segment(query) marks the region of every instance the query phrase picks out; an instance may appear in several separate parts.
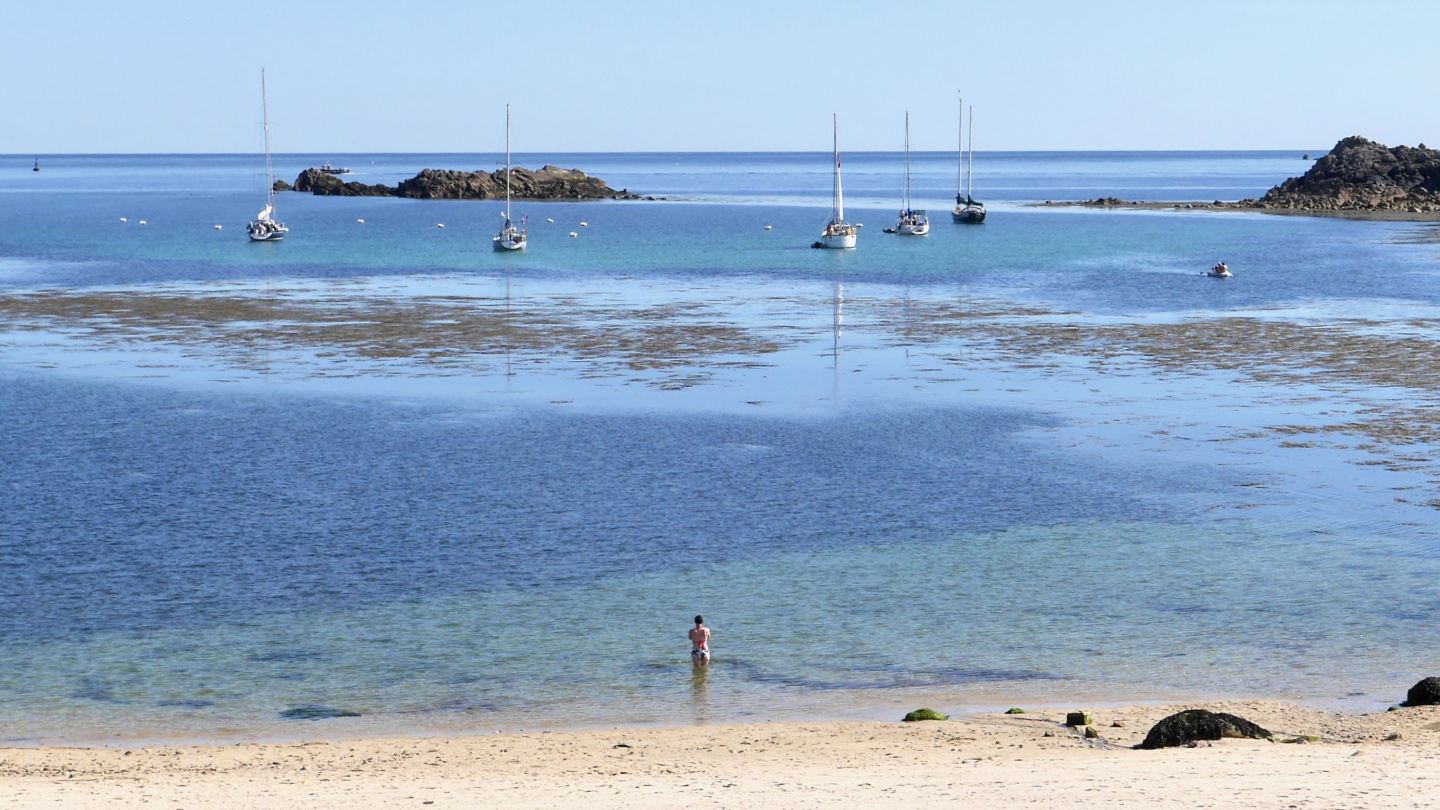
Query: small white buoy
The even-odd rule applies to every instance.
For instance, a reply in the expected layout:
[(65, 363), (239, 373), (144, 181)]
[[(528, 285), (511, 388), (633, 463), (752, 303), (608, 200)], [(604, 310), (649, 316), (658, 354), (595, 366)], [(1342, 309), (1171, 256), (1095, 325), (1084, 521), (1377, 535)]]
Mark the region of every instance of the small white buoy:
[(138, 224), (143, 226), (147, 224), (146, 220), (140, 220)]
[(218, 224), (217, 224), (213, 226), (215, 230), (222, 230), (222, 225)]
[(552, 218), (547, 218), (547, 223), (554, 223), (554, 219)]
[(362, 224), (364, 224), (366, 220), (362, 219), (356, 219), (357, 223)]
[(857, 223), (856, 226), (858, 228), (863, 228), (865, 224), (861, 223)]
[(127, 218), (123, 217), (121, 217), (120, 220), (120, 222), (124, 223), (128, 221)]
[(588, 222), (583, 222), (583, 220), (580, 224), (581, 227), (588, 227)]
[(763, 229), (768, 231), (773, 229), (774, 228), (770, 225), (765, 225)]
[(576, 237), (578, 236), (577, 232), (571, 231), (573, 232), (569, 232), (569, 236), (572, 237)]
[(437, 228), (443, 229), (446, 226), (442, 223), (437, 223)]

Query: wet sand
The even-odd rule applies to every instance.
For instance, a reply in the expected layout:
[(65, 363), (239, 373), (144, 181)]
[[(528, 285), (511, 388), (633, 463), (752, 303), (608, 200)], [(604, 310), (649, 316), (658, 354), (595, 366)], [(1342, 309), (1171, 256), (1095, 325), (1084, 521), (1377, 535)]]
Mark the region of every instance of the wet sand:
[(936, 723), (822, 722), (499, 734), (452, 738), (328, 740), (317, 724), (314, 742), (170, 747), (0, 749), (0, 808), (62, 807), (84, 808), (139, 804), (186, 808), (557, 807), (623, 808), (718, 807), (1015, 807), (1028, 806), (1338, 808), (1431, 806), (1440, 788), (1440, 706), (1346, 716), (1278, 702), (1204, 703), (1261, 723), (1282, 742), (1228, 739), (1186, 748), (1145, 751), (1132, 749), (1156, 720), (1184, 706), (1146, 706), (1091, 710), (1098, 741), (1062, 725), (1063, 710), (1032, 710), (1025, 715), (978, 714)]

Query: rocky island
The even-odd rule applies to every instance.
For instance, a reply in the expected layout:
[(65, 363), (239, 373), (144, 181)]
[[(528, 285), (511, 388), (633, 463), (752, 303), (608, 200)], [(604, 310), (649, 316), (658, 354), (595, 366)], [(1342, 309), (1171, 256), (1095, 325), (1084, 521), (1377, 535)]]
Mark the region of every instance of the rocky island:
[(1274, 187), (1259, 200), (1247, 201), (1252, 208), (1313, 212), (1381, 212), (1390, 211), (1414, 213), (1440, 212), (1440, 150), (1427, 148), (1422, 142), (1418, 147), (1398, 146), (1391, 148), (1359, 136), (1352, 136), (1342, 140), (1303, 175), (1291, 178)]
[[(366, 196), (426, 199), (471, 199), (484, 200), (504, 197), (506, 184), (503, 169), (493, 173), (427, 169), (393, 187), (344, 181), (317, 168), (308, 168), (300, 174), (293, 186), (282, 181), (276, 181), (275, 191), (291, 190), (325, 196)], [(515, 166), (511, 171), (511, 189), (513, 198), (538, 200), (655, 199), (630, 193), (627, 189), (616, 191), (599, 178), (592, 177), (579, 170), (547, 165), (537, 172)]]
[(1043, 204), (1103, 208), (1183, 209), (1188, 210), (1249, 210), (1267, 213), (1395, 220), (1440, 220), (1440, 151), (1423, 145), (1388, 147), (1359, 136), (1346, 137), (1302, 175), (1285, 180), (1258, 199), (1251, 198), (1237, 201), (1189, 202), (1128, 201), (1109, 196), (1085, 201), (1056, 203), (1049, 201)]

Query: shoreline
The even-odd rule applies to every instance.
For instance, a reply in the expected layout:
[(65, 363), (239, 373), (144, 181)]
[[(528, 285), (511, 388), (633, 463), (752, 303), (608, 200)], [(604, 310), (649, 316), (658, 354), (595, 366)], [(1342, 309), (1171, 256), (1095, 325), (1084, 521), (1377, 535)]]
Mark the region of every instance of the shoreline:
[[(1198, 789), (1215, 799), (1251, 791), (1249, 806), (1342, 806), (1423, 802), (1440, 752), (1440, 706), (1363, 714), (1339, 714), (1276, 701), (1216, 702), (1089, 708), (1098, 739), (1063, 724), (1065, 711), (1036, 709), (1020, 716), (986, 712), (927, 722), (784, 722), (390, 738), (123, 748), (48, 747), (0, 749), (0, 807), (103, 807), (137, 799), (187, 807), (283, 807), (476, 806), (547, 807), (582, 799), (588, 807), (660, 808), (714, 798), (726, 806), (820, 807), (843, 803), (867, 807), (952, 807), (957, 800), (978, 801), (991, 808), (1050, 803), (1062, 791), (1070, 804), (1116, 806), (1193, 806)], [(1231, 739), (1155, 751), (1132, 750), (1157, 720), (1183, 708), (1231, 711), (1274, 732), (1277, 742)]]
[(1255, 213), (1282, 216), (1298, 216), (1367, 221), (1422, 222), (1440, 222), (1440, 211), (1421, 212), (1382, 210), (1324, 210), (1281, 208), (1268, 208), (1245, 206), (1235, 202), (1222, 202), (1218, 205), (1213, 201), (1125, 201), (1107, 204), (1088, 200), (1067, 200), (1022, 203), (1023, 208), (1080, 208), (1092, 210), (1126, 211), (1214, 212)]

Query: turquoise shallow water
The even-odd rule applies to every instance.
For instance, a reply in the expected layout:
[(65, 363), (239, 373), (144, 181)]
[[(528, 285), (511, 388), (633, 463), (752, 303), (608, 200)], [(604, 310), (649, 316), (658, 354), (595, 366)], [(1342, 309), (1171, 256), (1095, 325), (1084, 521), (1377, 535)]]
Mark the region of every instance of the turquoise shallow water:
[[(460, 296), (474, 309), (592, 325), (661, 311), (776, 338), (779, 349), (685, 359), (674, 369), (639, 368), (619, 344), (585, 352), (488, 347), (456, 367), (277, 346), (258, 367), (227, 344), (113, 338), (71, 324), (34, 331), (0, 321), (0, 720), (11, 741), (256, 737), (882, 715), (919, 700), (941, 706), (1262, 694), (1370, 708), (1388, 705), (1435, 660), (1437, 517), (1419, 496), (1432, 472), (1377, 469), (1354, 447), (1286, 449), (1266, 426), (1333, 423), (1336, 414), (1427, 404), (1425, 393), (1330, 383), (1264, 383), (1220, 371), (1160, 372), (1140, 362), (1035, 362), (962, 337), (915, 338), (934, 306), (1013, 313), (1044, 308), (1053, 322), (1148, 323), (1235, 313), (1308, 323), (1367, 316), (1377, 329), (1428, 330), (1438, 253), (1424, 225), (1245, 216), (1058, 211), (1023, 207), (1025, 200), (1099, 196), (1212, 199), (1256, 195), (1304, 165), (1289, 153), (1120, 155), (993, 155), (983, 162), (995, 213), (982, 229), (942, 223), (923, 241), (883, 236), (895, 155), (847, 156), (862, 249), (842, 255), (805, 248), (825, 217), (825, 155), (536, 155), (675, 202), (526, 204), (534, 233), (530, 255), (498, 257), (489, 250), (495, 204), (281, 196), (292, 237), (281, 245), (246, 245), (242, 227), (259, 195), (252, 157), (55, 157), (0, 169), (0, 290), (283, 296), (353, 307)], [(391, 181), (427, 165), (492, 168), (494, 156), (346, 156), (366, 182)], [(696, 611), (715, 626), (716, 666), (705, 678), (692, 677), (683, 632)], [(919, 160), (930, 210), (944, 214), (952, 156)], [(1197, 275), (1214, 258), (1228, 258), (1238, 278), (1218, 284)], [(304, 706), (360, 713), (316, 722), (285, 718)], [(287, 173), (334, 156), (284, 158)]]

